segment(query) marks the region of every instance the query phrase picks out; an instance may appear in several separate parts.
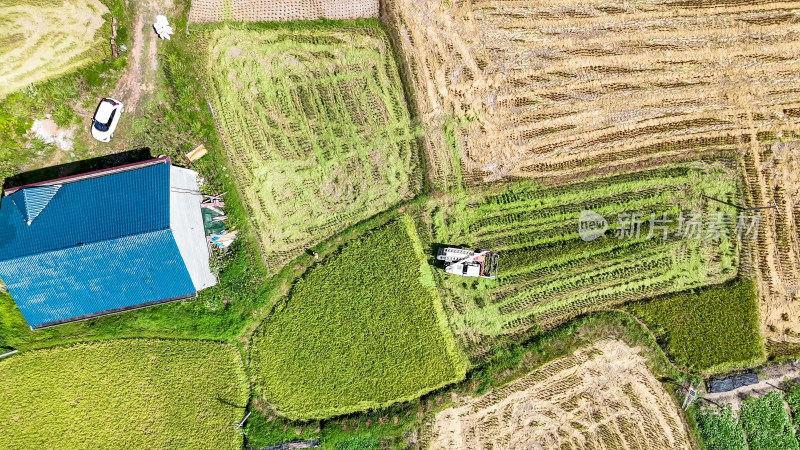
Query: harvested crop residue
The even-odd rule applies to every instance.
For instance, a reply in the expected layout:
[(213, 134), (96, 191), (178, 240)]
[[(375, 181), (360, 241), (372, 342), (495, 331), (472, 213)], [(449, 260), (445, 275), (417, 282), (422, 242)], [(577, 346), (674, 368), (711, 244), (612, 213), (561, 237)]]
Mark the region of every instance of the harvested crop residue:
[(462, 178), (467, 183), (517, 176), (543, 178), (590, 175), (599, 171), (619, 171), (656, 165), (663, 159), (693, 159), (711, 151), (735, 151), (739, 142), (749, 142), (750, 133), (800, 129), (797, 77), (800, 61), (800, 26), (795, 5), (781, 2), (734, 2), (718, 0), (698, 2), (649, 2), (562, 0), (441, 2), (437, 0), (399, 0), (385, 3), (388, 19), (398, 28), (396, 39), (407, 55), (422, 122), (427, 125), (426, 148), (431, 180), (446, 187)]
[(760, 214), (757, 240), (743, 242), (752, 259), (753, 274), (759, 282), (760, 313), (762, 333), (768, 339), (779, 342), (800, 342), (800, 241), (798, 237), (800, 230), (800, 141), (780, 142), (767, 146), (763, 146), (754, 141), (749, 153), (745, 155), (744, 164), (748, 185), (749, 206), (760, 207), (777, 205), (778, 210), (772, 209), (751, 212)]
[(261, 22), (327, 19), (335, 20), (340, 19), (351, 19), (377, 16), (379, 11), (379, 0), (272, 0), (268, 1), (248, 0), (198, 0), (192, 1), (189, 16), (190, 22), (244, 21)]
[(18, 2), (0, 4), (0, 72), (0, 98), (33, 83), (65, 73), (91, 62), (100, 60), (105, 54), (103, 37), (99, 31), (104, 22), (103, 15), (109, 12), (107, 7), (98, 0), (73, 0), (61, 2), (33, 2), (25, 0)]
[(434, 449), (467, 448), (519, 448), (540, 449), (563, 448), (612, 448), (691, 449), (687, 430), (678, 411), (678, 407), (647, 368), (645, 359), (634, 349), (618, 341), (607, 339), (547, 364), (513, 383), (457, 407), (446, 409), (436, 416), (430, 446)]

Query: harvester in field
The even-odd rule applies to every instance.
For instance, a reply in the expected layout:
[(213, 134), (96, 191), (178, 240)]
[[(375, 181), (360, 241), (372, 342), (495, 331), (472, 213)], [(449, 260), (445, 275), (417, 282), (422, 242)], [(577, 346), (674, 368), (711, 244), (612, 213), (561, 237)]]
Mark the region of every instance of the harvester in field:
[(489, 250), (479, 250), (473, 251), (465, 249), (446, 247), (440, 247), (437, 252), (436, 259), (444, 262), (444, 268), (447, 273), (468, 277), (479, 277), (491, 279), (496, 279), (499, 261), (499, 255)]

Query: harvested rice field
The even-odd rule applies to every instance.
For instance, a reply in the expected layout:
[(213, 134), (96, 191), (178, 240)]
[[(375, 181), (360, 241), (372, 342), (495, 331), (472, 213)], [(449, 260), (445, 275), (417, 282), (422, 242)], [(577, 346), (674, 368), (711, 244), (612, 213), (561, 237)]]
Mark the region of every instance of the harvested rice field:
[(800, 343), (800, 277), (800, 202), (800, 142), (777, 142), (771, 145), (756, 145), (744, 158), (744, 165), (747, 181), (749, 204), (758, 205), (776, 205), (779, 211), (765, 210), (759, 239), (748, 248), (751, 261), (748, 266), (759, 281), (761, 332), (767, 339), (777, 342)]
[(375, 21), (365, 21), (353, 26), (311, 24), (304, 27), (224, 27), (203, 30), (202, 39), (207, 89), (218, 125), (268, 265), (272, 269), (278, 269), (310, 247), (358, 222), (416, 195), (422, 187), (415, 127), (411, 122), (394, 58), (384, 32)]
[(301, 20), (329, 19), (334, 20), (376, 17), (379, 11), (379, 0), (275, 0), (265, 1), (243, 0), (197, 0), (192, 2), (189, 14), (189, 21), (198, 23), (207, 22), (233, 21), (252, 22), (283, 22)]
[(800, 10), (795, 3), (708, 1), (499, 1), (441, 2), (434, 0), (399, 0), (386, 7), (409, 65), (423, 123), (429, 124), (425, 138), (430, 178), (441, 188), (509, 177), (533, 177), (554, 182), (604, 172), (621, 172), (710, 153), (745, 151), (759, 142), (797, 131), (800, 124), (800, 100), (797, 76), (800, 66)]
[[(742, 189), (736, 160), (731, 158), (682, 165), (599, 178), (557, 187), (544, 187), (528, 181), (504, 183), (451, 195), (442, 195), (431, 201), (419, 216), (421, 234), (428, 237), (431, 253), (436, 251), (437, 243), (491, 249), (500, 255), (497, 280), (475, 280), (447, 274), (441, 268), (435, 272), (450, 316), (450, 324), (471, 356), (478, 357), (490, 350), (491, 337), (502, 335), (518, 336), (549, 329), (587, 312), (616, 307), (624, 303), (723, 282), (737, 276), (741, 243), (753, 238), (744, 232), (739, 240), (737, 211), (731, 206), (704, 197), (736, 202)], [(607, 229), (603, 235), (586, 242), (579, 234), (579, 220), (583, 211), (592, 211), (606, 221)], [(708, 234), (721, 215), (729, 217), (719, 221), (720, 235)], [(692, 227), (693, 231), (685, 226), (690, 213), (696, 215)], [(742, 217), (742, 223), (751, 224), (752, 218)]]
[(104, 16), (110, 10), (98, 0), (48, 0), (44, 1), (30, 0), (0, 0), (0, 94), (0, 98), (34, 83), (67, 73), (87, 64), (99, 61), (105, 54), (106, 37), (103, 32)]
[(469, 399), (437, 414), (429, 438), (429, 449), (471, 448), (536, 449), (569, 448), (660, 449), (671, 450), (692, 448), (687, 427), (684, 423), (677, 405), (650, 371), (638, 350), (618, 341), (608, 339), (580, 349), (573, 354), (556, 360), (505, 386), (480, 397)]

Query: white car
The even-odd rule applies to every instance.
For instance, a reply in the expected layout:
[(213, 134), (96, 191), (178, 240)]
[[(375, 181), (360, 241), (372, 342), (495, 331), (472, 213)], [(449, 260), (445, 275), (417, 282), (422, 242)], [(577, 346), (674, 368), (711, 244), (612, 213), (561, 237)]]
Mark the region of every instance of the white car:
[(113, 133), (119, 121), (121, 115), (124, 110), (124, 105), (120, 102), (111, 98), (103, 98), (98, 106), (93, 118), (91, 128), (91, 133), (94, 138), (102, 142), (109, 142), (113, 136)]

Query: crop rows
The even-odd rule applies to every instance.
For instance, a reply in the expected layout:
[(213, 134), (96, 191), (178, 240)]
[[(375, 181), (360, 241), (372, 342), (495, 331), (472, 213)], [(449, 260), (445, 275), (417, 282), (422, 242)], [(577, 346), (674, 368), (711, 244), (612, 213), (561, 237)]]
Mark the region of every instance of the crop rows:
[(505, 386), (457, 407), (452, 407), (437, 414), (430, 439), (429, 448), (593, 448), (624, 449), (628, 448), (691, 449), (687, 431), (678, 412), (678, 407), (647, 368), (645, 360), (632, 349), (619, 341), (601, 340), (570, 355), (558, 359)]
[[(754, 138), (749, 152), (743, 160), (744, 171), (747, 178), (747, 199), (750, 206), (765, 206), (776, 205), (780, 210), (763, 210), (758, 240), (748, 249), (749, 267), (759, 279), (760, 312), (762, 331), (768, 339), (777, 341), (800, 342), (800, 319), (796, 305), (800, 295), (800, 243), (797, 237), (800, 232), (800, 210), (796, 202), (800, 195), (800, 180), (797, 175), (800, 170), (800, 146), (795, 142), (778, 142), (771, 145), (761, 145)], [(793, 135), (785, 138), (797, 138)]]
[(730, 406), (723, 409), (709, 408), (695, 410), (694, 414), (698, 425), (698, 431), (704, 447), (709, 450), (777, 450), (795, 450), (799, 448), (795, 427), (800, 412), (797, 408), (798, 385), (790, 386), (786, 395), (779, 391), (774, 391), (760, 398), (750, 397), (744, 401), (738, 418), (733, 415)]
[(206, 30), (203, 39), (207, 86), (218, 124), (268, 264), (272, 270), (279, 268), (308, 248), (354, 224), (413, 196), (421, 186), (417, 146), (391, 49), (382, 30), (376, 26), (330, 28), (323, 25), (304, 29), (243, 27)]
[(249, 390), (241, 359), (233, 347), (215, 342), (130, 339), (75, 345), (28, 352), (0, 361), (0, 419), (3, 448), (158, 448), (241, 449), (243, 440), (234, 426), (243, 418), (249, 397)]
[(256, 331), (252, 344), (251, 360), (257, 393), (279, 412), (292, 419), (318, 419), (367, 409), (384, 407), (398, 401), (410, 400), (431, 390), (462, 379), (465, 369), (447, 322), (429, 267), (426, 263), (410, 217), (403, 217), (367, 234), (311, 269), (293, 288), (285, 304)]
[(104, 14), (108, 14), (108, 8), (99, 0), (79, 0), (67, 2), (42, 2), (27, 0), (0, 3), (0, 17), (2, 21), (0, 28), (0, 54), (3, 62), (0, 66), (0, 98), (33, 83), (45, 80), (70, 71), (103, 58), (105, 52), (103, 47), (106, 37), (103, 32)]
[[(422, 223), (427, 223), (431, 241), (443, 245), (459, 245), (490, 249), (500, 254), (500, 268), (497, 281), (476, 281), (437, 272), (444, 298), (449, 302), (451, 324), (468, 345), (478, 335), (516, 334), (531, 329), (547, 329), (585, 312), (612, 307), (627, 302), (720, 282), (734, 277), (737, 273), (739, 245), (733, 223), (724, 225), (729, 236), (709, 237), (704, 231), (701, 239), (676, 236), (679, 214), (701, 213), (706, 217), (717, 211), (736, 217), (737, 212), (733, 207), (709, 200), (703, 196), (732, 200), (739, 194), (736, 170), (718, 162), (704, 162), (685, 166), (671, 167), (598, 179), (552, 189), (525, 182), (506, 184), (457, 196), (445, 196), (431, 202)], [(608, 229), (603, 237), (587, 242), (578, 235), (578, 218), (582, 210), (591, 210), (608, 220)], [(620, 227), (617, 221), (621, 213), (638, 213), (642, 219), (639, 238), (615, 236)], [(663, 239), (663, 231), (657, 230), (648, 239), (651, 213), (661, 219), (664, 212), (670, 221), (667, 240)]]
[(256, 2), (248, 0), (197, 0), (192, 2), (189, 17), (190, 22), (215, 22), (226, 21), (249, 22), (286, 22), (290, 21), (326, 19), (335, 20), (377, 17), (379, 10), (379, 4), (377, 0), (277, 0)]
[(748, 144), (752, 133), (760, 138), (799, 126), (796, 74), (800, 68), (800, 24), (797, 5), (780, 2), (609, 2), (581, 2), (574, 0), (531, 2), (483, 0), (445, 3), (432, 0), (399, 0), (387, 6), (387, 16), (398, 29), (397, 40), (405, 51), (423, 119), (427, 123), (426, 150), (431, 177), (444, 191), (461, 183), (469, 184), (511, 176), (561, 179), (654, 166), (713, 154), (730, 153)]

